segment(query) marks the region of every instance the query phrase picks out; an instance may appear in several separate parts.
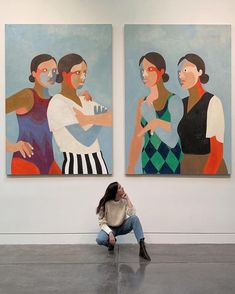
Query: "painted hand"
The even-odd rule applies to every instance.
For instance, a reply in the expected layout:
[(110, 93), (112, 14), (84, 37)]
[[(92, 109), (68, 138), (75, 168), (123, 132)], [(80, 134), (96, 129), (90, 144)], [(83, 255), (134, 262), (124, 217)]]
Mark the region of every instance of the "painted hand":
[(84, 115), (82, 112), (75, 108), (73, 108), (73, 109), (75, 113), (75, 115), (81, 127), (82, 127), (89, 124), (89, 115)]
[(26, 156), (30, 157), (34, 154), (33, 151), (34, 148), (33, 147), (30, 143), (23, 141), (19, 141), (15, 144), (15, 151), (13, 152), (19, 151), (24, 158), (26, 158)]
[(89, 91), (85, 90), (83, 91), (78, 93), (78, 96), (85, 96), (86, 101), (92, 101), (92, 97)]
[(139, 133), (138, 136), (140, 137), (144, 135), (147, 131), (150, 131), (150, 133), (152, 136), (156, 128), (159, 124), (159, 119), (151, 119), (153, 120), (149, 121), (147, 125), (143, 128), (142, 129)]
[(97, 106), (95, 106), (94, 109), (94, 114), (99, 114), (107, 112), (108, 109), (106, 107), (99, 105)]

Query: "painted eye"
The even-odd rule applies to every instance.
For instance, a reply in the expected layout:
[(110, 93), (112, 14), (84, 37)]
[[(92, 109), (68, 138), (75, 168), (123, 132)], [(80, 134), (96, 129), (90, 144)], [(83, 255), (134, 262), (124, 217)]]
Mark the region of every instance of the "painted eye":
[(148, 70), (149, 72), (153, 72), (154, 70), (154, 68), (153, 67), (149, 67)]
[(182, 71), (187, 72), (187, 69), (186, 68)]
[(55, 73), (56, 73), (56, 69), (52, 69), (52, 72)]
[(76, 75), (80, 75), (80, 71), (76, 71), (75, 73)]
[(44, 72), (47, 72), (47, 69), (45, 68), (41, 70)]

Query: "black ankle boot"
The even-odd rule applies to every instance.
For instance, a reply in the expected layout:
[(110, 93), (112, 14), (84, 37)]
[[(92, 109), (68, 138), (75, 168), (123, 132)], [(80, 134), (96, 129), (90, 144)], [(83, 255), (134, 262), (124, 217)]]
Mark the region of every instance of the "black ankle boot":
[[(108, 244), (108, 251), (114, 251), (114, 248), (116, 246), (109, 243)], [(115, 237), (115, 242), (117, 240)]]
[(151, 261), (151, 259), (147, 252), (145, 245), (144, 239), (141, 239), (139, 243), (140, 247), (139, 256), (149, 261)]
[(108, 244), (108, 251), (114, 251), (114, 245), (110, 244)]

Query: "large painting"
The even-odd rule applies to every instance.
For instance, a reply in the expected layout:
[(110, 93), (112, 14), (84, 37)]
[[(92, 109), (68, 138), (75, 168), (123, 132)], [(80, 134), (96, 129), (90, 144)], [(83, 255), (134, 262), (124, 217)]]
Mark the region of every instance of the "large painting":
[(8, 175), (103, 175), (112, 174), (112, 25), (6, 25), (6, 148), (7, 154), (6, 171)]
[(219, 175), (229, 175), (231, 171), (231, 27), (227, 25), (125, 25), (125, 131), (126, 175), (202, 175), (206, 176)]

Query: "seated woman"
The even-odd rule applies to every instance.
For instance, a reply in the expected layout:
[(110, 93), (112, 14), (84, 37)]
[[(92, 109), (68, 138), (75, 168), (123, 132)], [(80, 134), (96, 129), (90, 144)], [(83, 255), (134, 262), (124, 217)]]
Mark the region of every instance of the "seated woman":
[(135, 214), (135, 209), (130, 199), (122, 186), (117, 182), (113, 182), (108, 186), (104, 195), (101, 199), (97, 208), (96, 212), (99, 216), (99, 223), (101, 230), (98, 235), (96, 240), (98, 244), (106, 246), (109, 250), (113, 250), (116, 242), (116, 236), (121, 235), (127, 234), (133, 230), (136, 238), (140, 246), (139, 256), (149, 261), (152, 260), (148, 254), (145, 246), (143, 230), (139, 218)]
[(64, 157), (62, 169), (62, 174), (108, 174), (108, 170), (99, 145), (98, 138), (98, 134), (102, 126), (110, 126), (112, 123), (112, 113), (105, 107), (93, 101), (89, 101), (83, 96), (77, 96), (77, 89), (81, 88), (84, 84), (87, 72), (87, 63), (79, 54), (68, 54), (60, 59), (58, 65), (58, 71), (57, 82), (61, 84), (61, 92), (53, 97), (48, 108), (48, 118), (49, 126)]

